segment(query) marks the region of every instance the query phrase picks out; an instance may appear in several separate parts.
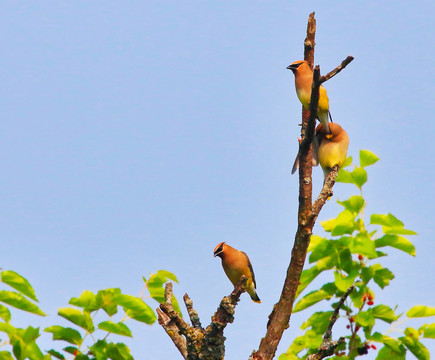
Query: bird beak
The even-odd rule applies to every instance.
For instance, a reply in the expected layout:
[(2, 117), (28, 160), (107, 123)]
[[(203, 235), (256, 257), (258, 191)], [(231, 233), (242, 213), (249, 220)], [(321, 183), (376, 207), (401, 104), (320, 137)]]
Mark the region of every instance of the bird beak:
[(293, 71), (295, 68), (291, 65), (290, 65), (285, 68)]

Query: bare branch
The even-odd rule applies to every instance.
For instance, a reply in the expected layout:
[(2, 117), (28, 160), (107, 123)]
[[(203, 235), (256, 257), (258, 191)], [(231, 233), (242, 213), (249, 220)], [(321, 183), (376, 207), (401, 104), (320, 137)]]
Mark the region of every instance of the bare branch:
[(329, 340), (331, 339), (332, 335), (332, 329), (338, 317), (339, 311), (343, 305), (346, 299), (353, 290), (354, 290), (355, 286), (351, 286), (344, 294), (340, 299), (335, 308), (332, 316), (331, 317), (330, 322), (328, 326), (328, 328), (324, 335), (324, 341)]
[(313, 67), (314, 61), (314, 57), (315, 37), (316, 27), (315, 12), (311, 12), (313, 13), (310, 13), (309, 18), (307, 24), (307, 36), (304, 42), (304, 59), (310, 64), (311, 70)]
[(189, 297), (187, 293), (183, 296), (183, 298), (184, 302), (193, 327), (196, 328), (202, 329), (201, 323), (197, 312), (193, 307), (193, 302)]
[(313, 205), (312, 217), (312, 221), (315, 221), (322, 208), (328, 199), (333, 195), (332, 191), (332, 187), (334, 186), (339, 170), (338, 165), (335, 165), (332, 169), (325, 181), (322, 189), (318, 197)]
[(172, 321), (177, 327), (180, 333), (183, 335), (187, 333), (189, 329), (189, 325), (183, 320), (177, 311), (173, 308), (172, 301), (172, 295), (173, 297), (172, 288), (172, 283), (168, 282), (165, 286), (165, 303), (160, 304), (160, 310), (169, 317), (170, 321)]
[(345, 342), (345, 340), (342, 336), (338, 341), (331, 340), (332, 334), (332, 329), (338, 317), (339, 312), (349, 294), (354, 290), (354, 286), (351, 286), (340, 299), (336, 306), (332, 315), (329, 323), (328, 328), (324, 335), (322, 344), (316, 354), (312, 354), (307, 357), (307, 360), (321, 360), (334, 354), (337, 347), (341, 344)]
[[(180, 334), (180, 325), (185, 327), (186, 323), (182, 324), (179, 320), (183, 321), (182, 320), (173, 308), (172, 303), (172, 298), (173, 294), (172, 289), (172, 283), (168, 282), (165, 286), (165, 303), (160, 305), (160, 308), (156, 309), (158, 316), (158, 321), (168, 335), (171, 339), (183, 357), (187, 360), (187, 347), (185, 338)], [(161, 308), (165, 305), (165, 309)], [(172, 316), (171, 318), (170, 313)]]
[(341, 344), (345, 342), (345, 340), (342, 336), (338, 341), (330, 341), (328, 347), (323, 348), (321, 347), (318, 352), (319, 353), (309, 355), (306, 360), (321, 360), (327, 357), (334, 355), (336, 348)]
[(355, 59), (354, 58), (353, 56), (349, 56), (344, 60), (343, 60), (341, 64), (327, 74), (321, 77), (320, 80), (320, 84), (327, 81), (340, 72), (351, 62)]
[(183, 357), (185, 359), (187, 359), (187, 352), (186, 341), (183, 336), (179, 334), (178, 328), (163, 311), (157, 308), (158, 319), (158, 323), (161, 325)]
[[(228, 323), (232, 323), (234, 320), (235, 307), (240, 299), (241, 294), (246, 291), (245, 290), (247, 279), (245, 276), (242, 276), (239, 282), (236, 286), (233, 291), (230, 295), (223, 298), (216, 312), (212, 317), (212, 321), (211, 326), (218, 328), (223, 330)], [(209, 326), (206, 331), (208, 332), (210, 331)]]

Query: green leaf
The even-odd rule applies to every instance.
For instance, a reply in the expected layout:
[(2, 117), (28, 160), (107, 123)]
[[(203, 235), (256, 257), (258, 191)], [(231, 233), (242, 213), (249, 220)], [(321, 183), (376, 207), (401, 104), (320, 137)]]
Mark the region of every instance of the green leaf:
[(352, 172), (351, 174), (354, 181), (355, 182), (353, 183), (361, 189), (362, 185), (364, 185), (367, 181), (367, 173), (365, 169), (361, 167), (356, 167)]
[(11, 315), (10, 310), (6, 307), (0, 304), (0, 316), (5, 322), (9, 322), (11, 319)]
[(132, 337), (132, 334), (129, 328), (124, 324), (120, 322), (119, 323), (115, 323), (111, 321), (103, 321), (105, 322), (101, 322), (98, 326), (99, 329), (107, 331), (111, 333), (112, 333), (125, 336)]
[(293, 313), (303, 310), (317, 303), (322, 300), (327, 299), (329, 300), (334, 294), (336, 289), (335, 285), (333, 283), (329, 283), (324, 285), (321, 289), (311, 292), (307, 294), (294, 306)]
[(20, 331), (22, 340), (27, 344), (28, 344), (36, 340), (39, 336), (39, 328), (35, 328), (31, 326), (29, 326), (25, 329), (19, 329), (25, 331)]
[(13, 326), (7, 323), (1, 323), (0, 321), (0, 332), (4, 332), (10, 337), (14, 336), (15, 332), (16, 334), (17, 329)]
[(95, 344), (90, 347), (91, 351), (96, 358), (100, 360), (112, 359), (121, 360), (133, 360), (133, 357), (131, 356), (129, 348), (124, 344), (120, 343), (114, 344), (116, 343), (108, 343), (103, 340), (98, 340)]
[(330, 232), (332, 236), (342, 235), (347, 234), (351, 235), (356, 228), (357, 230), (357, 224), (355, 221), (355, 216), (352, 212), (348, 210), (343, 210), (336, 218), (321, 222), (321, 224), (326, 232)]
[(415, 246), (407, 239), (401, 236), (395, 235), (385, 235), (380, 238), (376, 240), (375, 239), (375, 244), (376, 248), (380, 247), (389, 246), (403, 251), (413, 256), (415, 256), (416, 252), (415, 251)]
[(310, 316), (310, 318), (301, 325), (301, 329), (304, 330), (310, 327), (314, 331), (319, 334), (324, 334), (326, 331), (328, 327), (333, 311), (329, 311), (325, 312), (317, 312)]
[(377, 256), (374, 240), (373, 242), (366, 231), (357, 233), (355, 237), (353, 237), (349, 245), (350, 251), (354, 254), (360, 254), (366, 256), (370, 258), (376, 258)]
[(336, 271), (334, 274), (335, 280), (335, 284), (340, 291), (345, 292), (352, 286), (354, 282), (356, 277), (359, 275), (358, 271), (354, 271), (353, 273), (348, 275), (344, 275)]
[(0, 360), (15, 360), (12, 355), (11, 355), (9, 351), (0, 351)]
[[(164, 270), (160, 270), (155, 274), (151, 274), (149, 281), (148, 280), (148, 285), (151, 283), (164, 280), (163, 283), (164, 283), (168, 280), (172, 280), (178, 283), (178, 280), (176, 276), (171, 272)], [(155, 280), (158, 278), (159, 278), (159, 280)]]
[(371, 328), (375, 323), (375, 319), (373, 315), (370, 311), (360, 311), (355, 318), (355, 322), (361, 326), (364, 327), (369, 327)]
[(394, 351), (392, 348), (388, 346), (383, 346), (379, 351), (377, 355), (376, 360), (406, 360), (406, 351), (404, 347), (402, 346), (403, 349), (399, 352)]
[(361, 167), (364, 167), (369, 166), (377, 162), (379, 159), (375, 154), (367, 150), (360, 150), (360, 163)]
[(66, 307), (64, 308), (59, 308), (58, 313), (58, 315), (63, 317), (66, 319), (91, 333), (94, 331), (94, 328), (92, 320), (88, 312), (83, 312), (80, 310), (72, 308), (68, 308)]
[(407, 316), (410, 318), (423, 317), (434, 316), (435, 314), (435, 307), (431, 307), (422, 305), (418, 305), (413, 307), (407, 312)]
[(394, 279), (394, 275), (389, 269), (385, 268), (380, 268), (375, 271), (373, 279), (377, 285), (378, 284), (382, 289), (386, 286), (389, 285), (389, 281), (393, 279)]
[(328, 256), (332, 253), (336, 251), (335, 246), (336, 242), (325, 239), (322, 242), (313, 249), (309, 257), (309, 262), (312, 263), (317, 261)]
[(424, 326), (424, 331), (423, 336), (424, 338), (428, 338), (435, 339), (435, 323), (427, 325)]
[(121, 294), (121, 290), (118, 288), (113, 288), (109, 289), (103, 290), (98, 291), (96, 298), (97, 304), (101, 304), (101, 308), (110, 316), (112, 316), (117, 313), (117, 304), (113, 302), (113, 298)]
[(312, 330), (307, 330), (305, 334), (305, 343), (307, 348), (312, 349), (318, 349), (322, 343), (323, 338), (322, 334), (319, 334)]
[(108, 354), (111, 359), (128, 360), (134, 360), (131, 354), (129, 349), (125, 344), (121, 343), (113, 344), (109, 344), (109, 349)]
[(83, 308), (85, 311), (90, 312), (97, 310), (101, 307), (101, 297), (99, 298), (94, 294), (90, 291), (87, 290), (83, 291), (79, 298), (74, 297), (70, 299), (69, 304), (77, 306)]
[(68, 347), (63, 348), (64, 351), (70, 354), (74, 355), (75, 353), (78, 349), (77, 347), (70, 346), (66, 346)]
[(156, 316), (151, 308), (139, 298), (129, 295), (120, 294), (114, 297), (113, 300), (116, 304), (124, 307), (124, 309), (129, 316), (134, 319), (148, 324), (153, 324), (156, 320)]
[(343, 183), (350, 183), (354, 184), (354, 180), (352, 176), (351, 172), (348, 171), (341, 168), (336, 179), (336, 182)]
[(384, 234), (401, 235), (417, 235), (417, 233), (413, 231), (404, 228), (404, 223), (402, 222), (392, 214), (385, 215), (383, 214), (372, 214), (370, 220), (370, 224), (377, 225), (382, 225)]
[(316, 265), (309, 269), (303, 270), (301, 274), (300, 281), (297, 291), (296, 297), (298, 297), (301, 292), (323, 271), (324, 270), (320, 270)]
[(9, 305), (17, 308), (21, 310), (39, 315), (44, 316), (46, 315), (34, 304), (25, 298), (25, 297), (18, 293), (10, 291), (6, 291), (2, 290), (4, 291), (0, 291), (0, 301)]
[(27, 296), (33, 300), (38, 301), (36, 296), (34, 290), (28, 280), (23, 277), (17, 273), (13, 271), (1, 271), (1, 281), (6, 284), (7, 284), (22, 294)]
[(76, 330), (72, 328), (59, 326), (52, 326), (47, 328), (43, 331), (48, 332), (53, 334), (53, 340), (63, 340), (75, 345), (80, 345), (82, 342), (82, 338), (80, 333)]
[(419, 335), (417, 330), (410, 328), (406, 328), (405, 333), (406, 337), (399, 337), (399, 338), (406, 347), (407, 348), (420, 360), (429, 360), (430, 356), (429, 352), (425, 346), (419, 341), (418, 336)]
[[(293, 342), (290, 346), (285, 354), (286, 355), (285, 359), (292, 359), (290, 360), (296, 359), (300, 359), (296, 355), (300, 352), (306, 348), (305, 343), (305, 336), (299, 336), (295, 338)], [(279, 360), (282, 357), (280, 356)]]
[(348, 200), (342, 201), (337, 201), (337, 203), (345, 207), (346, 210), (348, 210), (356, 215), (360, 212), (363, 208), (365, 204), (364, 198), (361, 196), (351, 196)]
[(57, 359), (64, 360), (65, 358), (62, 354), (58, 352), (53, 349), (47, 351), (49, 354)]
[(381, 304), (376, 306), (371, 309), (372, 314), (375, 318), (380, 319), (388, 323), (392, 323), (394, 321), (398, 319), (399, 318), (395, 315), (393, 310), (389, 307)]
[(343, 164), (341, 168), (344, 168), (350, 166), (352, 163), (352, 157), (350, 156), (351, 157), (347, 157)]

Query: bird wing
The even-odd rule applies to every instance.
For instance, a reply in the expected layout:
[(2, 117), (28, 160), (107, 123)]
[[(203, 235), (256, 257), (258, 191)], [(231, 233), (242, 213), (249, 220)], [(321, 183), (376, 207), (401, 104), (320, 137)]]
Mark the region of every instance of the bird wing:
[(248, 267), (251, 273), (252, 277), (252, 281), (254, 285), (255, 289), (256, 287), (256, 282), (254, 273), (252, 265), (249, 259), (249, 258), (245, 252), (241, 252), (246, 256), (248, 264)]
[(299, 151), (295, 159), (292, 169), (291, 174), (294, 174), (295, 173), (299, 166)]

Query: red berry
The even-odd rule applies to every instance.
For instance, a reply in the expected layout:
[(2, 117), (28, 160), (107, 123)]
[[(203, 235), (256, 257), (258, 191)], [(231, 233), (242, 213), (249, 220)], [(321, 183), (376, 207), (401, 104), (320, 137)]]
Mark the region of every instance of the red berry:
[(346, 328), (349, 329), (350, 329), (350, 325), (347, 325)]
[(367, 302), (368, 306), (369, 304), (370, 306), (374, 304), (375, 303), (371, 300)]
[(354, 322), (354, 318), (352, 317), (349, 318), (350, 323), (353, 323)]
[(360, 261), (363, 260), (363, 256), (360, 254), (359, 253), (358, 258)]
[(377, 349), (375, 345), (371, 345), (371, 348), (375, 350)]
[(355, 332), (357, 332), (360, 328), (360, 326), (356, 325), (355, 328)]

